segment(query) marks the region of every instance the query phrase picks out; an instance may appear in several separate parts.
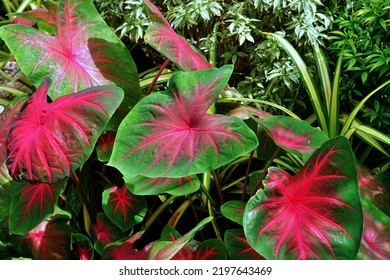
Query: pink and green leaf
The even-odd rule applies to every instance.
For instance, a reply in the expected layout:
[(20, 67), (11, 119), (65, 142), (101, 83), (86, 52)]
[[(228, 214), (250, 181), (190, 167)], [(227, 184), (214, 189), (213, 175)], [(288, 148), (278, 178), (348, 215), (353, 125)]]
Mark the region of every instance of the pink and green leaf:
[(306, 161), (315, 150), (321, 146), (328, 138), (325, 133), (318, 129), (311, 126), (306, 121), (299, 120), (284, 116), (274, 116), (261, 120), (255, 119), (267, 132), (277, 145), (287, 151), (302, 157)]
[(213, 69), (191, 72), (176, 72), (170, 80), (170, 88), (163, 92), (154, 93), (142, 99), (131, 111), (122, 122), (118, 130), (111, 159), (108, 164), (120, 170), (127, 179), (140, 175), (152, 178), (163, 177), (179, 178), (209, 171), (221, 166), (254, 149), (258, 144), (256, 136), (241, 119), (220, 115), (209, 115), (207, 111), (229, 79), (232, 71), (232, 66), (225, 66), (219, 69)]
[(183, 38), (178, 35), (173, 29), (156, 6), (152, 4), (150, 0), (143, 0), (149, 12), (149, 16), (152, 22), (146, 31), (145, 37), (145, 41), (176, 64), (185, 71), (201, 70), (211, 68), (212, 66), (204, 57), (201, 53), (197, 51)]
[(12, 234), (24, 235), (34, 228), (53, 214), (58, 198), (62, 191), (64, 186), (64, 182), (58, 182), (60, 183), (50, 185), (45, 183), (36, 184), (26, 183), (18, 183), (14, 182), (13, 185), (12, 198), (9, 215), (9, 232)]
[(102, 134), (99, 138), (97, 142), (96, 149), (97, 156), (99, 161), (104, 162), (108, 162), (111, 156), (115, 139), (116, 133), (117, 132), (109, 131), (106, 133)]
[(82, 164), (86, 161), (92, 152), (99, 136), (103, 131), (107, 123), (119, 105), (123, 96), (122, 90), (114, 85), (95, 87), (73, 94), (60, 97), (51, 103), (47, 103), (47, 93), (49, 86), (49, 81), (45, 80), (41, 86), (26, 103), (24, 108), (15, 121), (9, 134), (7, 148), (8, 152), (7, 165), (11, 176), (17, 180), (21, 179), (36, 182), (54, 183), (70, 175)]
[(357, 259), (378, 260), (390, 260), (390, 217), (386, 215), (376, 207), (374, 203), (369, 200), (365, 198), (362, 198), (363, 211), (364, 215), (364, 221), (362, 238), (360, 247)]
[(230, 220), (235, 222), (241, 225), (243, 225), (243, 217), (246, 204), (245, 202), (241, 201), (230, 200), (222, 205), (220, 209), (223, 215)]
[(57, 31), (54, 37), (29, 26), (15, 25), (4, 26), (0, 28), (0, 35), (14, 55), (22, 71), (37, 88), (47, 76), (54, 82), (50, 87), (49, 95), (53, 100), (60, 96), (76, 92), (94, 86), (115, 84), (123, 89), (129, 104), (134, 105), (140, 98), (141, 94), (136, 66), (126, 47), (102, 19), (91, 0), (61, 0), (57, 11), (56, 26)]
[(180, 178), (169, 178), (165, 177), (155, 178), (150, 178), (142, 176), (137, 176), (131, 179), (125, 179), (126, 186), (128, 187), (131, 192), (137, 195), (152, 195), (169, 194), (177, 196), (181, 196), (193, 193), (197, 191), (200, 186), (200, 182), (197, 176), (193, 175)]
[(124, 232), (125, 232), (134, 226), (142, 221), (146, 213), (146, 203), (145, 198), (141, 196), (137, 196), (130, 192), (126, 186), (119, 188), (115, 186), (111, 186), (104, 191), (102, 195), (102, 204), (103, 210), (107, 217), (117, 226)]
[(390, 179), (387, 173), (378, 174), (374, 175), (369, 169), (359, 165), (357, 167), (359, 187), (361, 196), (369, 200), (374, 203), (377, 207), (387, 215), (390, 216), (390, 186), (388, 183)]
[(294, 176), (279, 168), (271, 167), (264, 183), (265, 188), (259, 191), (248, 202), (244, 215), (244, 226), (245, 234), (250, 245), (260, 254), (269, 259), (355, 259), (359, 247), (363, 224), (363, 219), (360, 201), (354, 155), (347, 139), (341, 136), (332, 139), (324, 143), (321, 148), (315, 151), (308, 162), (299, 173)]
[(38, 225), (37, 227), (30, 231), (24, 236), (19, 238), (20, 246), (31, 255), (34, 259), (41, 260), (64, 260), (69, 258), (70, 250), (70, 241), (71, 229), (67, 223), (69, 219), (65, 219), (61, 216), (55, 215)]
[(192, 256), (192, 260), (226, 260), (227, 258), (227, 253), (226, 248), (224, 242), (218, 239), (209, 239), (204, 241), (203, 241), (193, 253)]
[[(45, 2), (48, 3), (47, 8), (37, 8), (26, 12), (18, 13), (14, 14), (16, 19), (23, 19), (32, 22), (27, 26), (32, 26), (37, 23), (41, 31), (46, 32), (50, 34), (55, 34), (56, 30), (56, 15), (58, 4), (53, 2)], [(27, 25), (27, 24), (20, 23), (20, 24)], [(12, 22), (14, 23), (14, 19)], [(20, 22), (15, 22), (18, 23)]]
[(97, 214), (96, 223), (91, 226), (91, 231), (94, 241), (94, 249), (100, 254), (102, 254), (105, 246), (109, 244), (117, 241), (125, 237), (123, 231), (111, 222), (109, 218), (102, 212)]
[(202, 230), (206, 225), (208, 223), (214, 218), (208, 217), (201, 221), (192, 229), (184, 235), (178, 238), (174, 241), (161, 241), (155, 242), (151, 248), (150, 252), (149, 259), (158, 260), (168, 260), (172, 258), (181, 250), (191, 241), (192, 241), (196, 233)]
[(72, 233), (71, 236), (71, 252), (73, 256), (74, 259), (79, 260), (92, 260), (94, 255), (94, 252), (92, 243), (90, 239), (86, 236), (80, 233)]
[(251, 247), (246, 239), (243, 229), (233, 229), (225, 231), (224, 240), (229, 258), (233, 260), (263, 260), (266, 259), (258, 253)]
[(102, 259), (111, 260), (148, 260), (149, 252), (151, 247), (154, 243), (150, 243), (141, 249), (137, 249), (134, 243), (142, 236), (142, 232), (138, 232), (125, 241), (119, 241), (108, 245), (104, 250), (102, 257)]

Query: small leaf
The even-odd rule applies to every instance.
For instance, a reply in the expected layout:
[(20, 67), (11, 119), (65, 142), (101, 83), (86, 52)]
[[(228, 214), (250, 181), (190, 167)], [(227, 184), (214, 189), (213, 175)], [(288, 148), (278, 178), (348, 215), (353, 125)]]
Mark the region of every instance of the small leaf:
[(289, 152), (293, 153), (300, 156), (305, 160), (307, 160), (315, 150), (321, 146), (329, 138), (321, 130), (314, 128), (304, 121), (282, 116), (273, 116), (262, 120), (256, 119), (256, 120), (267, 132), (277, 145)]
[(109, 131), (109, 132), (102, 134), (99, 138), (97, 142), (96, 149), (97, 156), (99, 161), (104, 162), (108, 162), (110, 158), (112, 151), (115, 139), (116, 133), (112, 131)]
[(241, 201), (234, 201), (232, 200), (227, 202), (222, 205), (220, 210), (225, 217), (241, 225), (243, 225), (243, 216), (246, 204), (245, 202)]
[(93, 245), (88, 237), (82, 234), (78, 233), (72, 233), (71, 236), (71, 249), (73, 256), (74, 259), (79, 260), (92, 260), (94, 255)]
[(271, 167), (264, 183), (265, 188), (259, 191), (249, 200), (244, 213), (244, 230), (249, 243), (255, 250), (268, 259), (355, 259), (360, 243), (363, 222), (354, 156), (348, 141), (345, 137), (339, 136), (324, 143), (321, 148), (315, 151), (309, 161), (299, 173), (294, 176), (279, 168)]
[(179, 178), (209, 171), (221, 166), (254, 149), (258, 145), (256, 135), (240, 119), (221, 115), (209, 115), (207, 111), (228, 80), (232, 70), (232, 66), (226, 66), (219, 69), (214, 69), (191, 72), (176, 72), (171, 79), (169, 89), (164, 92), (154, 93), (141, 100), (124, 119), (119, 128), (112, 156), (108, 164), (117, 168), (129, 179), (139, 175), (153, 178), (160, 177), (166, 177)]
[(82, 164), (86, 161), (92, 152), (99, 136), (110, 118), (120, 103), (124, 92), (119, 88), (113, 85), (97, 87), (61, 97), (51, 103), (47, 103), (47, 91), (50, 83), (46, 79), (41, 86), (26, 103), (24, 108), (14, 123), (8, 138), (7, 148), (8, 152), (7, 165), (11, 176), (17, 180), (21, 179), (36, 182), (54, 183), (70, 175)]
[(165, 177), (155, 178), (150, 178), (142, 176), (137, 176), (132, 179), (125, 179), (126, 186), (128, 187), (131, 192), (137, 195), (159, 195), (164, 193), (173, 195), (177, 196), (181, 196), (193, 193), (197, 191), (200, 186), (200, 181), (196, 175), (179, 178), (169, 178)]
[(34, 228), (54, 212), (57, 200), (62, 191), (64, 186), (64, 182), (58, 182), (60, 183), (50, 185), (45, 183), (36, 184), (26, 183), (13, 183), (12, 201), (10, 207), (9, 230), (11, 234), (15, 234), (24, 235)]
[(240, 229), (235, 230), (228, 230), (225, 232), (224, 239), (229, 257), (230, 259), (235, 260), (264, 260), (265, 258), (255, 251), (249, 244), (245, 237), (244, 231)]
[(221, 240), (215, 239), (208, 239), (210, 240), (206, 240), (200, 244), (193, 254), (192, 259), (195, 260), (226, 260), (227, 258), (227, 252), (225, 246), (225, 245)]
[(99, 254), (103, 254), (103, 250), (106, 245), (122, 239), (124, 236), (124, 232), (115, 225), (107, 218), (105, 214), (101, 212), (97, 214), (96, 223), (91, 226), (91, 230), (94, 241), (94, 248)]
[(156, 6), (152, 4), (150, 0), (144, 0), (144, 2), (149, 11), (149, 16), (152, 21), (145, 33), (145, 41), (182, 68), (183, 70), (188, 71), (199, 70), (211, 68), (212, 66), (199, 52), (195, 51), (189, 43), (175, 32)]
[(154, 244), (152, 243), (148, 244), (140, 250), (136, 249), (134, 244), (141, 236), (143, 232), (138, 232), (124, 242), (115, 242), (111, 244), (106, 247), (103, 253), (102, 259), (113, 260), (147, 260), (151, 246)]
[(199, 222), (200, 223), (196, 226), (186, 234), (180, 237), (173, 242), (167, 241), (161, 241), (154, 243), (151, 249), (149, 258), (157, 260), (166, 260), (170, 259), (174, 256), (189, 242), (193, 239), (196, 233), (203, 229), (203, 227), (213, 219), (212, 217), (208, 217)]
[(19, 239), (20, 246), (25, 250), (29, 252), (34, 259), (39, 260), (64, 260), (69, 258), (70, 250), (70, 238), (71, 230), (67, 223), (69, 221), (58, 215), (55, 215), (42, 223), (32, 230), (25, 236)]
[(146, 202), (144, 198), (140, 196), (136, 196), (129, 191), (126, 186), (119, 188), (115, 186), (111, 186), (104, 191), (102, 195), (102, 202), (103, 210), (107, 217), (124, 232), (142, 221), (145, 215), (146, 211)]

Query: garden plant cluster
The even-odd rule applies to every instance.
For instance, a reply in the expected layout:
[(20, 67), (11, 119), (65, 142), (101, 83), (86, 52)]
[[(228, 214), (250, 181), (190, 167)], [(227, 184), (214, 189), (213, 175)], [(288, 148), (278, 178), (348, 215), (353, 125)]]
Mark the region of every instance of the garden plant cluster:
[(390, 259), (390, 100), (389, 95), (390, 51), (388, 30), (390, 26), (390, 0), (304, 0), (251, 0), (247, 1), (197, 0), (2, 0), (0, 10), (0, 259), (155, 260), (213, 260), (316, 259), (321, 260)]

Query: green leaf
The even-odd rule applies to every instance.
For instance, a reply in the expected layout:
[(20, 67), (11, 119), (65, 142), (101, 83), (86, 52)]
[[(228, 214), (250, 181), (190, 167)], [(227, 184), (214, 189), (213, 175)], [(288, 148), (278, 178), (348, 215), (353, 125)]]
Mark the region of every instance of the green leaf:
[(243, 224), (243, 216), (246, 204), (245, 202), (241, 201), (236, 201), (232, 200), (227, 202), (222, 205), (220, 210), (225, 217), (241, 225)]

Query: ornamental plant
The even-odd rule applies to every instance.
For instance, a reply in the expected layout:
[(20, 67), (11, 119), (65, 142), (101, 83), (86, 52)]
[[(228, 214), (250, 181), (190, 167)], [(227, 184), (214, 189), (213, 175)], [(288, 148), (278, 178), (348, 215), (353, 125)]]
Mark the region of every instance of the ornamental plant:
[[(50, 2), (38, 12), (34, 10), (16, 15), (34, 22), (28, 25), (8, 24), (0, 27), (0, 36), (9, 50), (8, 60), (15, 59), (23, 74), (21, 79), (32, 92), (26, 93), (4, 86), (14, 98), (2, 99), (6, 107), (0, 116), (0, 255), (2, 259), (22, 258), (41, 259), (181, 259), (201, 260), (222, 259), (390, 259), (389, 194), (386, 164), (377, 174), (362, 166), (353, 149), (354, 144), (346, 134), (330, 133), (328, 113), (318, 113), (322, 107), (314, 101), (317, 117), (312, 121), (302, 120), (291, 111), (271, 102), (267, 104), (285, 113), (278, 115), (259, 110), (253, 104), (265, 101), (247, 98), (229, 98), (227, 93), (235, 90), (228, 85), (235, 66), (229, 64), (216, 67), (174, 30), (157, 7), (148, 0), (143, 1), (150, 24), (145, 32), (145, 42), (167, 59), (159, 71), (140, 80), (136, 61), (126, 47), (100, 16), (92, 1), (62, 0), (58, 4)], [(353, 128), (353, 117), (346, 117), (344, 127)]]

